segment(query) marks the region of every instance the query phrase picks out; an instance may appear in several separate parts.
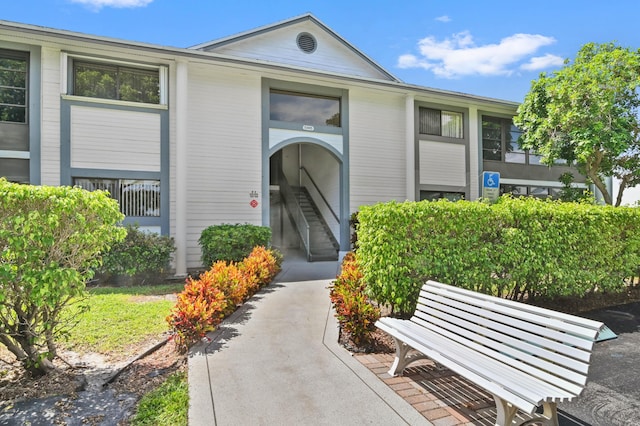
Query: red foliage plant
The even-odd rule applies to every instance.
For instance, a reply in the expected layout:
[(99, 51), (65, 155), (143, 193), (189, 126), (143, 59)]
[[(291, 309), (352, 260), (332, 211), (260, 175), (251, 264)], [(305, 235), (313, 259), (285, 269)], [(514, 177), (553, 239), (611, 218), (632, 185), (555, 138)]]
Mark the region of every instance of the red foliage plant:
[(166, 319), (174, 333), (175, 344), (183, 351), (211, 331), (227, 316), (234, 312), (236, 308), (261, 287), (269, 283), (279, 271), (281, 259), (276, 252), (259, 246), (254, 248), (251, 254), (240, 263), (220, 261), (215, 262), (210, 269), (202, 273), (198, 279), (188, 278), (184, 289), (178, 296), (177, 302), (170, 314)]
[(221, 290), (211, 284), (208, 280), (201, 278), (196, 280), (188, 278), (183, 291), (177, 297), (177, 302), (167, 318), (167, 322), (174, 331), (174, 340), (177, 346), (184, 350), (190, 345), (205, 336), (207, 332), (212, 331), (222, 321), (227, 303), (225, 295)]
[(351, 252), (345, 256), (342, 265), (341, 272), (330, 288), (330, 298), (336, 313), (336, 317), (342, 329), (348, 333), (355, 344), (359, 345), (370, 341), (372, 332), (375, 331), (375, 323), (380, 317), (380, 310), (370, 302), (365, 293), (366, 285), (363, 279), (363, 275), (358, 266), (355, 254)]

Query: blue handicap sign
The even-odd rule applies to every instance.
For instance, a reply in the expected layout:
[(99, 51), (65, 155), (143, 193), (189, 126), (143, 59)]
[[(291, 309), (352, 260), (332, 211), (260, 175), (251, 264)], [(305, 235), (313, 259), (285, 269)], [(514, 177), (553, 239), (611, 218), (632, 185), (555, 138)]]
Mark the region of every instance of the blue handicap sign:
[(500, 182), (500, 173), (498, 172), (483, 172), (483, 187), (488, 188), (499, 188)]

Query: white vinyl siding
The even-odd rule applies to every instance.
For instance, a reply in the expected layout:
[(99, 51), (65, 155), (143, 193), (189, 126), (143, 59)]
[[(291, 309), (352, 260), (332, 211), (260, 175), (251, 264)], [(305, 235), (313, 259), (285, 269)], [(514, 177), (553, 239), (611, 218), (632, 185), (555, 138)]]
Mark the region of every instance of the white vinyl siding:
[(406, 198), (406, 178), (405, 169), (406, 165), (405, 126), (405, 97), (354, 90), (350, 93), (349, 103), (350, 125), (349, 131), (350, 185), (350, 211), (356, 211), (362, 205), (394, 200), (403, 202)]
[(426, 141), (420, 140), (419, 145), (420, 184), (456, 186), (466, 187), (466, 171), (465, 146), (460, 144), (455, 144), (440, 142)]
[(120, 170), (160, 172), (160, 115), (153, 113), (126, 111), (76, 106), (71, 106), (71, 167), (108, 170)]
[[(262, 153), (261, 118), (261, 81), (258, 75), (229, 72), (217, 67), (205, 67), (191, 64), (189, 74), (188, 147), (188, 176), (189, 188), (188, 195), (187, 264), (189, 268), (200, 267), (201, 252), (198, 240), (203, 229), (209, 226), (225, 223), (241, 223), (262, 224), (262, 204), (269, 201), (268, 195), (261, 194), (262, 177), (261, 158)], [(258, 205), (255, 209), (249, 205), (251, 191), (259, 192)]]
[[(250, 39), (237, 41), (214, 49), (214, 52), (228, 55), (261, 60), (270, 62), (287, 64), (299, 67), (318, 69), (336, 73), (373, 78), (389, 79), (389, 77), (381, 72), (364, 59), (358, 56), (342, 42), (310, 22), (302, 22), (284, 28), (251, 37)], [(297, 36), (304, 32), (311, 34), (317, 40), (317, 48), (312, 54), (306, 53), (299, 49), (297, 43)]]
[[(59, 49), (43, 47), (41, 53), (41, 79), (42, 83), (41, 90), (41, 142), (41, 184), (54, 186), (61, 184), (60, 147), (60, 121), (61, 65), (61, 55)], [(30, 84), (38, 84), (36, 81)]]

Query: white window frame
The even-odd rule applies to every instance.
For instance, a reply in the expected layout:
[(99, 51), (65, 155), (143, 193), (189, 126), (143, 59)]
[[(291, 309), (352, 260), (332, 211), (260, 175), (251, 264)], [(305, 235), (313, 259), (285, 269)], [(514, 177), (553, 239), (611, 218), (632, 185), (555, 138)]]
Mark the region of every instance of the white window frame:
[[(62, 52), (61, 57), (61, 74), (63, 77), (61, 83), (61, 96), (66, 99), (90, 101), (100, 103), (136, 106), (140, 106), (166, 109), (168, 105), (168, 87), (169, 75), (168, 66), (164, 65), (155, 65), (118, 60), (84, 55), (72, 54), (66, 52)], [(70, 92), (69, 82), (73, 79), (73, 67), (70, 65), (76, 60), (86, 61), (93, 63), (109, 65), (117, 65), (140, 69), (157, 70), (159, 75), (159, 103), (155, 104), (89, 97), (75, 95)]]

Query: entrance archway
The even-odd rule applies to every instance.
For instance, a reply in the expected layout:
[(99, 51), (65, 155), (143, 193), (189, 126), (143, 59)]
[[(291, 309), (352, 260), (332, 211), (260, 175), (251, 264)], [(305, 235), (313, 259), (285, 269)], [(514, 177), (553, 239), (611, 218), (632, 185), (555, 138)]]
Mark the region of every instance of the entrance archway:
[(348, 250), (349, 240), (348, 205), (345, 201), (348, 193), (345, 176), (345, 168), (341, 154), (330, 145), (322, 141), (311, 138), (294, 138), (279, 143), (270, 150), (268, 161), (268, 190), (270, 201), (268, 208), (268, 218), (272, 231), (273, 245), (286, 252), (293, 250), (301, 251), (309, 261), (338, 259), (340, 252)]

